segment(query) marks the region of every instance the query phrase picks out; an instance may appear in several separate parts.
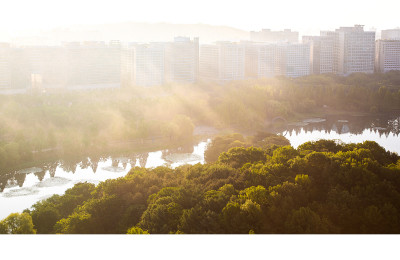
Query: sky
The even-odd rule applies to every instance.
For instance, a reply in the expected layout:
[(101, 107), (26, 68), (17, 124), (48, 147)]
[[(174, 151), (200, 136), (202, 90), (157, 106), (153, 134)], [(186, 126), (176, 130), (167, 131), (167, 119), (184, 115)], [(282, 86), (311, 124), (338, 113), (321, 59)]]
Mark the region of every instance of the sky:
[(340, 26), (351, 26), (355, 24), (364, 24), (366, 29), (374, 28), (383, 29), (400, 27), (400, 21), (398, 14), (400, 3), (393, 0), (370, 1), (366, 0), (336, 0), (332, 1), (314, 0), (247, 0), (243, 1), (225, 0), (133, 0), (1, 0), (2, 6), (0, 13), (0, 31), (4, 33), (12, 33), (23, 30), (28, 31), (35, 29), (44, 30), (70, 25), (83, 24), (94, 24), (113, 23), (130, 21), (155, 23), (160, 22), (194, 24), (200, 23), (215, 25), (225, 25), (250, 31), (265, 28), (270, 28), (275, 30), (289, 28), (301, 31), (336, 29)]

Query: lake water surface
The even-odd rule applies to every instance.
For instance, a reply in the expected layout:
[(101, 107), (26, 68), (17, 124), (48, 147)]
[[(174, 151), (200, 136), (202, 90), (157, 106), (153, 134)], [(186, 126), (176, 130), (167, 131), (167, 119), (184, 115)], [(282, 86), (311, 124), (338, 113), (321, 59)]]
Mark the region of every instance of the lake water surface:
[(284, 135), (290, 142), (293, 147), (296, 148), (301, 144), (308, 141), (315, 141), (321, 139), (339, 140), (345, 143), (359, 143), (368, 140), (374, 141), (376, 142), (387, 150), (400, 154), (400, 140), (399, 136), (400, 130), (400, 116), (396, 115), (390, 116), (382, 116), (378, 117), (374, 116), (329, 116), (322, 118), (315, 118), (304, 120), (300, 122), (289, 124), (279, 131), (276, 131), (280, 134)]
[(21, 212), (25, 209), (29, 208), (36, 202), (47, 198), (55, 194), (62, 194), (77, 183), (82, 182), (88, 182), (96, 184), (107, 179), (112, 179), (125, 176), (132, 167), (139, 166), (149, 168), (161, 166), (168, 166), (173, 168), (185, 164), (189, 164), (204, 163), (204, 152), (207, 145), (211, 140), (205, 140), (193, 146), (183, 147), (173, 150), (163, 150), (152, 152), (138, 154), (134, 153), (127, 155), (116, 157), (102, 157), (84, 158), (80, 162), (72, 161), (59, 161), (26, 169), (23, 169), (0, 176), (0, 220), (6, 217), (11, 213), (16, 212)]
[[(165, 165), (173, 168), (185, 164), (204, 163), (204, 154), (207, 144), (212, 140), (208, 139), (200, 142), (194, 146), (190, 145), (172, 150), (163, 150), (146, 153), (136, 153), (126, 154), (116, 157), (88, 157), (70, 161), (66, 160), (49, 163), (0, 175), (0, 219), (7, 217), (10, 213), (21, 212), (25, 209), (30, 207), (39, 200), (45, 199), (55, 194), (62, 194), (76, 183), (85, 181), (97, 184), (105, 180), (125, 176), (132, 167), (138, 166), (150, 168)], [(348, 143), (353, 142), (357, 143), (367, 140), (375, 141), (389, 151), (400, 153), (400, 140), (399, 136), (400, 130), (400, 116), (391, 116), (370, 117), (362, 116), (329, 116), (322, 118), (314, 118), (287, 125), (275, 132), (288, 138), (294, 148), (307, 141), (314, 141), (320, 139), (336, 139)]]

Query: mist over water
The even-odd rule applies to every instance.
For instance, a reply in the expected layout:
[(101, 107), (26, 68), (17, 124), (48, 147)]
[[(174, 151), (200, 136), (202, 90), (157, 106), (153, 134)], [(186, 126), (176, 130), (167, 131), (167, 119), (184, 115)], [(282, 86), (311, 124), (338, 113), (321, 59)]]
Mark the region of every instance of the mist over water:
[(324, 139), (337, 140), (346, 143), (360, 143), (366, 141), (374, 141), (387, 150), (393, 152), (400, 154), (400, 140), (399, 136), (400, 132), (400, 118), (397, 114), (390, 116), (377, 117), (365, 116), (330, 116), (326, 118), (315, 118), (288, 125), (284, 130), (279, 131), (279, 133), (286, 137), (294, 148), (296, 148), (303, 143), (309, 141), (316, 141), (320, 139)]
[(46, 165), (17, 170), (9, 175), (2, 176), (2, 183), (6, 183), (0, 194), (0, 219), (7, 217), (10, 213), (17, 212), (21, 212), (25, 209), (29, 208), (36, 202), (47, 198), (55, 194), (61, 195), (68, 189), (73, 187), (76, 183), (83, 182), (88, 182), (97, 184), (108, 179), (113, 179), (125, 176), (129, 172), (131, 168), (136, 166), (150, 168), (161, 166), (168, 166), (174, 168), (184, 164), (189, 164), (204, 163), (204, 152), (207, 145), (211, 140), (209, 139), (193, 146), (174, 150), (162, 150), (153, 152), (138, 154), (133, 154), (128, 157), (124, 156), (100, 158), (98, 161), (87, 158), (82, 158), (82, 161), (71, 165), (67, 165), (61, 161), (53, 162), (53, 169), (45, 170)]
[[(192, 146), (187, 146), (176, 149), (162, 150), (145, 153), (99, 158), (83, 158), (77, 162), (57, 161), (52, 164), (40, 165), (25, 169), (20, 169), (10, 174), (2, 176), (2, 182), (5, 186), (0, 194), (0, 219), (13, 212), (19, 212), (30, 207), (37, 201), (48, 198), (54, 194), (63, 194), (68, 188), (72, 188), (74, 184), (85, 181), (96, 184), (106, 180), (125, 176), (131, 168), (137, 166), (151, 168), (162, 166), (168, 166), (174, 168), (184, 164), (204, 163), (204, 152), (211, 139)], [(329, 116), (325, 118), (313, 118), (290, 124), (278, 132), (286, 137), (290, 142), (292, 146), (296, 148), (301, 144), (308, 141), (315, 141), (321, 139), (333, 139), (348, 143), (356, 143), (368, 140), (375, 141), (387, 150), (400, 154), (400, 140), (398, 136), (400, 132), (398, 115), (379, 117)]]

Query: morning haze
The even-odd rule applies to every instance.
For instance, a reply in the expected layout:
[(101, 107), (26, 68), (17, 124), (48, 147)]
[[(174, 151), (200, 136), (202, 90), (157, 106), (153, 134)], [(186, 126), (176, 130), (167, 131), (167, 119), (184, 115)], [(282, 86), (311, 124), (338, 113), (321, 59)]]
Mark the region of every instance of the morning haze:
[(396, 2), (338, 1), (325, 2), (316, 0), (267, 2), (251, 0), (245, 1), (139, 1), (18, 1), (6, 2), (8, 9), (0, 19), (0, 234), (400, 234), (400, 36)]

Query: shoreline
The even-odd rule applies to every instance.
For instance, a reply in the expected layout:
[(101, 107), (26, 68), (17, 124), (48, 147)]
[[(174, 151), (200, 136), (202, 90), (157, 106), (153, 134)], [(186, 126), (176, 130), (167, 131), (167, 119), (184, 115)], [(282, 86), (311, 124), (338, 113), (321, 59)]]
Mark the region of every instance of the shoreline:
[(267, 123), (262, 127), (255, 130), (238, 129), (234, 127), (216, 128), (212, 126), (203, 125), (195, 126), (200, 129), (191, 139), (181, 142), (164, 141), (155, 141), (156, 138), (152, 138), (122, 141), (115, 141), (100, 147), (86, 149), (82, 152), (76, 153), (69, 151), (64, 151), (61, 149), (45, 149), (49, 151), (38, 151), (32, 154), (34, 160), (20, 164), (16, 167), (11, 167), (7, 169), (2, 169), (0, 175), (6, 174), (15, 171), (26, 168), (34, 167), (40, 164), (50, 163), (61, 160), (74, 160), (86, 157), (101, 157), (119, 156), (125, 153), (147, 153), (161, 150), (174, 149), (184, 146), (193, 145), (203, 140), (226, 134), (239, 133), (245, 136), (251, 136), (260, 131), (270, 132), (277, 134), (282, 130), (282, 127), (293, 126), (300, 126), (305, 120), (320, 119), (325, 119), (329, 117), (341, 116), (346, 117), (379, 117), (395, 115), (400, 115), (399, 111), (395, 111), (388, 113), (349, 112), (347, 111), (327, 108), (329, 109), (322, 109), (309, 113), (299, 113), (287, 118), (285, 124), (275, 125)]
[(127, 153), (135, 153), (139, 154), (153, 152), (163, 150), (176, 149), (183, 146), (194, 145), (201, 141), (213, 137), (210, 135), (196, 135), (191, 139), (184, 142), (175, 143), (165, 142), (144, 143), (137, 145), (131, 145), (129, 141), (125, 143), (116, 145), (114, 144), (110, 144), (102, 148), (88, 149), (81, 153), (73, 154), (70, 152), (64, 153), (62, 150), (56, 153), (52, 151), (38, 152), (32, 156), (37, 157), (30, 161), (20, 164), (16, 167), (9, 167), (11, 168), (1, 170), (0, 176), (8, 174), (22, 169), (34, 167), (42, 164), (51, 163), (62, 160), (64, 161), (75, 160), (80, 160), (83, 158), (97, 157), (104, 158), (115, 156), (120, 156)]

